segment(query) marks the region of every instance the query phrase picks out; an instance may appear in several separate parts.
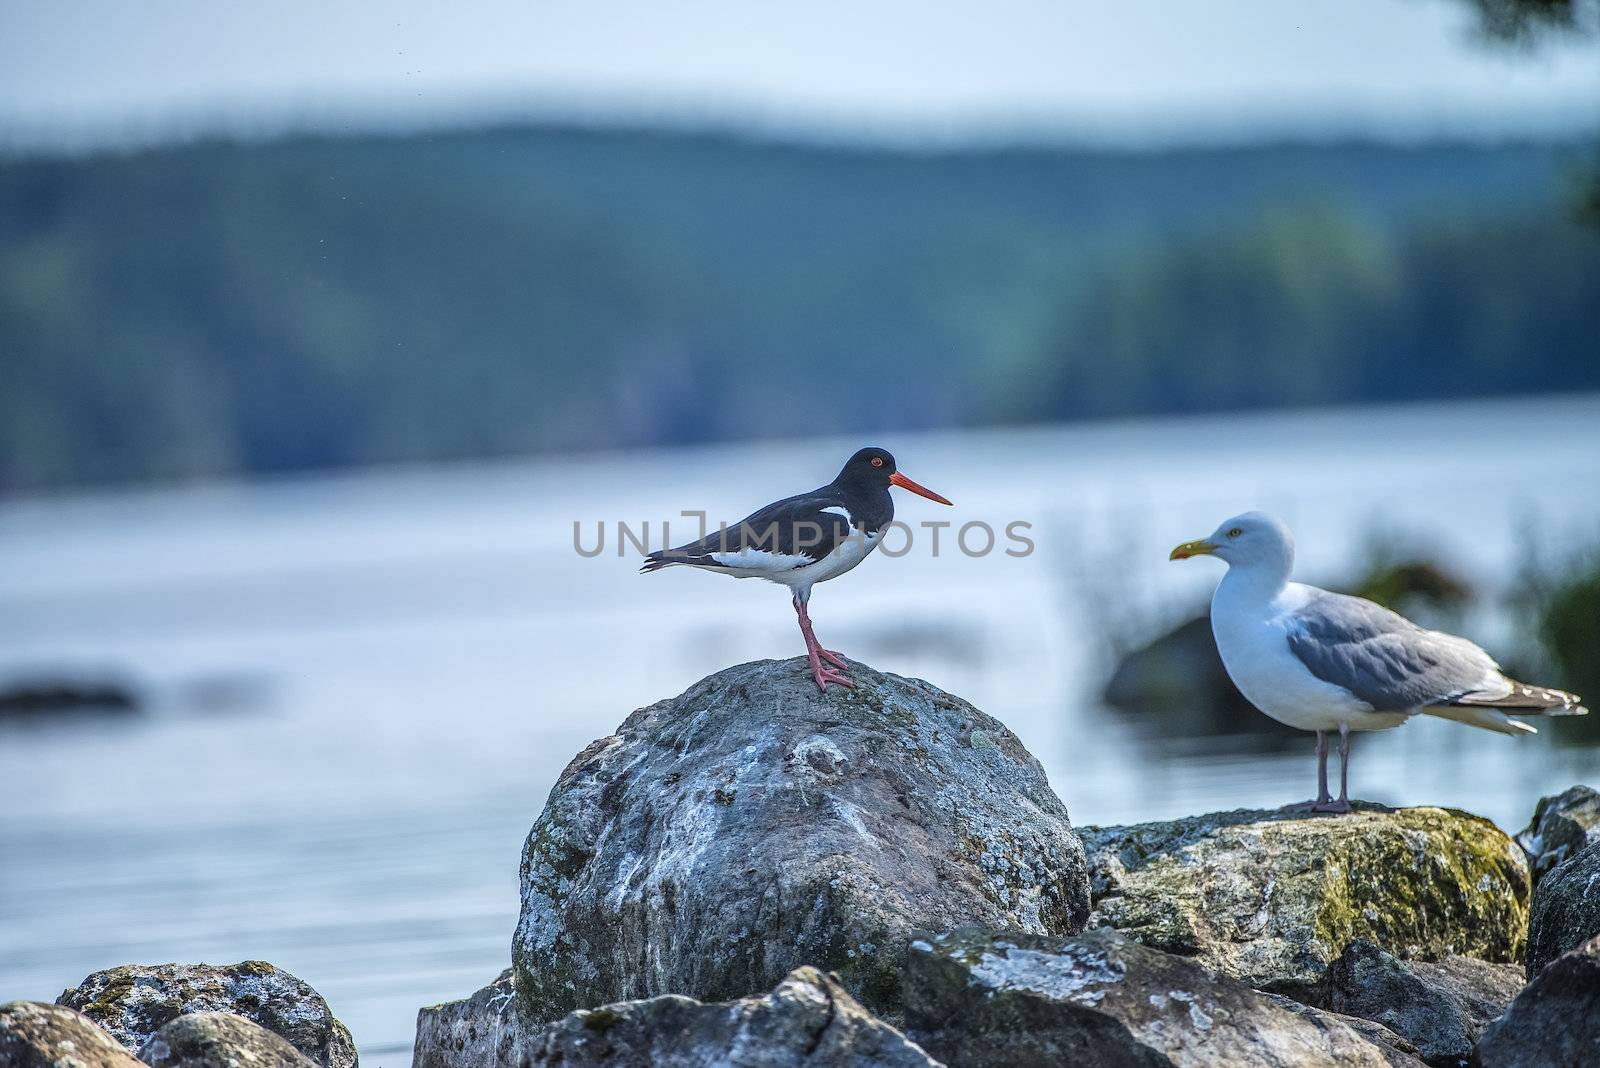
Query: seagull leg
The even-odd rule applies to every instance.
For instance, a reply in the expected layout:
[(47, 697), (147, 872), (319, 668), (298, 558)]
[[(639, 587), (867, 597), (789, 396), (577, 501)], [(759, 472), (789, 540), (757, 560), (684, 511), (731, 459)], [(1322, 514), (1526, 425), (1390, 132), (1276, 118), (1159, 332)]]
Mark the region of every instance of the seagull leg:
[[(1323, 780), (1322, 795), (1312, 811), (1317, 812), (1350, 812), (1350, 723), (1340, 723), (1339, 728), (1339, 797), (1338, 802), (1328, 796), (1328, 785), (1326, 785), (1326, 747), (1323, 747)], [(1322, 731), (1318, 731), (1317, 735), (1322, 735)]]
[(1318, 811), (1341, 813), (1347, 813), (1352, 810), (1348, 799), (1347, 784), (1348, 762), (1350, 747), (1350, 729), (1348, 724), (1341, 724), (1339, 750), (1341, 765), (1341, 792), (1337, 801), (1326, 799), (1318, 806)]
[[(821, 692), (825, 693), (828, 682), (854, 689), (854, 685), (847, 675), (823, 662), (825, 656), (831, 660), (834, 655), (822, 648), (814, 635), (808, 613), (806, 601), (797, 593), (793, 599), (793, 603), (807, 648), (808, 659), (812, 675)], [(838, 667), (844, 666), (839, 662)]]
[(1318, 795), (1315, 800), (1283, 806), (1282, 812), (1308, 812), (1323, 811), (1322, 807), (1330, 802), (1331, 798), (1328, 790), (1327, 771), (1327, 763), (1329, 747), (1326, 731), (1317, 730), (1318, 779)]

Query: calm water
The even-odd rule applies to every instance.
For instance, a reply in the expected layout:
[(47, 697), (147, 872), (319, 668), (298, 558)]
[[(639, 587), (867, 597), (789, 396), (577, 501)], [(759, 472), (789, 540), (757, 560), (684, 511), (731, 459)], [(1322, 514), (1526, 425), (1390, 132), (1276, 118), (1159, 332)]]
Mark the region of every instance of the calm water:
[[(783, 590), (680, 570), (639, 577), (633, 554), (616, 555), (615, 522), (672, 519), (684, 507), (735, 520), (753, 504), (827, 480), (855, 441), (727, 448), (423, 470), (197, 490), (130, 493), (0, 505), (0, 678), (50, 670), (119, 672), (149, 695), (146, 715), (0, 724), (0, 998), (51, 998), (93, 969), (133, 961), (269, 959), (313, 983), (354, 1031), (369, 1066), (407, 1063), (416, 1007), (471, 992), (505, 965), (516, 915), (519, 845), (564, 762), (635, 709), (732, 662), (796, 654), (801, 646)], [(1413, 536), (1490, 589), (1507, 582), (1525, 529), (1552, 546), (1600, 532), (1600, 397), (887, 438), (908, 474), (959, 502), (954, 511), (901, 495), (900, 518), (1032, 523), (1033, 555), (965, 557), (944, 534), (936, 557), (924, 529), (903, 558), (875, 557), (844, 581), (817, 587), (812, 612), (824, 641), (884, 669), (926, 677), (1000, 717), (1030, 745), (1078, 822), (1116, 822), (1299, 799), (1312, 790), (1311, 752), (1261, 755), (1227, 743), (1166, 742), (1098, 706), (1107, 634), (1141, 630), (1202, 600), (1221, 571), (1212, 561), (1167, 564), (1166, 550), (1247, 506), (1277, 509), (1299, 530), (1302, 576), (1314, 581), (1346, 574), (1373, 525)], [(1357, 741), (1353, 787), (1375, 801), (1460, 805), (1517, 828), (1541, 793), (1598, 776), (1597, 754), (1430, 721)], [(587, 560), (572, 550), (575, 519), (588, 546), (604, 520), (607, 552)], [(1505, 639), (1504, 622), (1486, 611), (1469, 628), (1489, 645)]]

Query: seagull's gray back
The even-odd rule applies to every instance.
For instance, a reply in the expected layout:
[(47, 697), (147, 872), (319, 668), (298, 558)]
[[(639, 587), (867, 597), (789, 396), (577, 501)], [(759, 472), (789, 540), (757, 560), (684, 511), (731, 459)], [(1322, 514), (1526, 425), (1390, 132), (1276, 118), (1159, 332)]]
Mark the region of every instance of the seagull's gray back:
[(1377, 711), (1403, 711), (1446, 704), (1479, 690), (1498, 668), (1488, 654), (1463, 638), (1422, 629), (1401, 616), (1365, 599), (1313, 589), (1306, 604), (1296, 611), (1287, 636), (1291, 651), (1318, 679), (1344, 688)]

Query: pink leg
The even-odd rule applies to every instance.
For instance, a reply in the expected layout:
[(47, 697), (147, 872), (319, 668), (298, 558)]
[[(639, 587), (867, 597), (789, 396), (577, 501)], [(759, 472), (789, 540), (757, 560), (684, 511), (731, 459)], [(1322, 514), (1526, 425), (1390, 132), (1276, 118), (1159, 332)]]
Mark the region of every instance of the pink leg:
[[(854, 683), (841, 671), (834, 669), (845, 667), (842, 658), (821, 647), (813, 632), (806, 605), (796, 596), (793, 603), (807, 648), (808, 659), (813, 677), (820, 690), (825, 693), (828, 682), (854, 689)], [(833, 666), (823, 663), (824, 659), (828, 660)]]

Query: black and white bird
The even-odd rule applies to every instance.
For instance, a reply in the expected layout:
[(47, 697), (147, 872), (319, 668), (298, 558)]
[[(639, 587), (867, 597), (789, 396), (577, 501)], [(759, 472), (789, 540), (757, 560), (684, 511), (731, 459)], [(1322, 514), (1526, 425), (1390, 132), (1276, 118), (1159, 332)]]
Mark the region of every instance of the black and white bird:
[(855, 452), (833, 481), (820, 488), (769, 504), (730, 527), (723, 527), (695, 542), (648, 554), (640, 572), (651, 572), (679, 564), (742, 578), (761, 578), (790, 587), (814, 682), (824, 693), (829, 682), (853, 688), (843, 656), (822, 647), (814, 635), (807, 608), (812, 586), (850, 571), (880, 544), (895, 513), (889, 487), (898, 486), (945, 506), (953, 503), (899, 473), (894, 457), (884, 449), (868, 447)]
[[(1489, 654), (1465, 638), (1423, 628), (1371, 601), (1289, 581), (1294, 561), (1293, 535), (1278, 518), (1251, 511), (1224, 521), (1209, 537), (1178, 545), (1169, 555), (1173, 561), (1208, 554), (1230, 565), (1212, 599), (1211, 622), (1218, 650), (1231, 679), (1250, 702), (1275, 720), (1318, 735), (1318, 797), (1291, 810), (1349, 812), (1347, 780), (1350, 732), (1390, 729), (1422, 713), (1509, 735), (1537, 733), (1528, 718), (1585, 714), (1577, 695), (1508, 678)], [(1332, 799), (1327, 784), (1328, 734), (1340, 733), (1340, 796)]]

